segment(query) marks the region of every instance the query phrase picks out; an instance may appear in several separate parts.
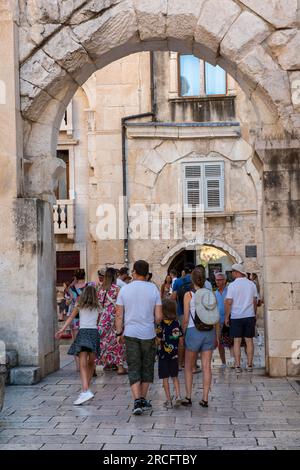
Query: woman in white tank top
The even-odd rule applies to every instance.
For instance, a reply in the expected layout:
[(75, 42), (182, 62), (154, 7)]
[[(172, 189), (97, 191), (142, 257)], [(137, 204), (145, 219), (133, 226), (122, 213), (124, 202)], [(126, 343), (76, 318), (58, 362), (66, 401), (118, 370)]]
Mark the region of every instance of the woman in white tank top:
[(73, 405), (80, 405), (94, 397), (89, 387), (92, 379), (95, 365), (95, 359), (99, 357), (100, 353), (100, 336), (97, 328), (99, 312), (99, 305), (96, 290), (93, 286), (87, 286), (83, 291), (80, 297), (78, 304), (74, 309), (71, 315), (66, 322), (63, 328), (56, 333), (55, 337), (59, 340), (65, 330), (79, 312), (79, 331), (67, 354), (79, 356), (80, 375), (82, 384), (82, 391)]

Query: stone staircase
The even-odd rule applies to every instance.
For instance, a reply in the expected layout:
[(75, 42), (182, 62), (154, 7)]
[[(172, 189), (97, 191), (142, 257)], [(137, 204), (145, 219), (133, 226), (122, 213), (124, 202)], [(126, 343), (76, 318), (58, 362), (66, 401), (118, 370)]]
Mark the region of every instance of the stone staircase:
[(6, 367), (7, 371), (6, 376), (6, 384), (11, 385), (31, 385), (39, 382), (40, 378), (40, 367), (33, 367), (19, 366), (18, 359), (18, 355), (17, 351), (13, 350), (7, 350), (6, 353)]

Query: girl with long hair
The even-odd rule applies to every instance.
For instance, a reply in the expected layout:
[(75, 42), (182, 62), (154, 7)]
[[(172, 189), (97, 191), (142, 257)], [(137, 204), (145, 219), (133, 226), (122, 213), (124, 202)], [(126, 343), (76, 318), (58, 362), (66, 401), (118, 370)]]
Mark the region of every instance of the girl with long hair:
[(167, 275), (164, 282), (161, 286), (161, 300), (166, 299), (170, 297), (172, 292), (172, 277), (169, 275)]
[(78, 314), (79, 316), (79, 328), (78, 333), (67, 354), (73, 355), (79, 358), (79, 365), (82, 387), (82, 391), (73, 405), (81, 405), (95, 396), (90, 390), (90, 386), (94, 370), (96, 358), (100, 356), (100, 338), (97, 326), (99, 313), (99, 305), (96, 290), (93, 286), (87, 286), (83, 291), (77, 304), (65, 324), (63, 328), (58, 331), (55, 335), (56, 339), (60, 339), (63, 333)]

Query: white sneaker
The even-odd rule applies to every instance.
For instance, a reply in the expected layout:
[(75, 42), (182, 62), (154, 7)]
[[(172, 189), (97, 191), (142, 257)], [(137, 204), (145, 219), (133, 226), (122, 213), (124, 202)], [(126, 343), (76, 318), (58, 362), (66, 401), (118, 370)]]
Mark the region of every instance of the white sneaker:
[(163, 404), (165, 409), (172, 409), (173, 407), (172, 401), (168, 401), (168, 400), (163, 403), (165, 404)]
[(235, 359), (231, 357), (228, 361), (228, 367), (233, 368), (235, 368)]
[(226, 369), (227, 367), (227, 365), (222, 363), (220, 367), (222, 370)]
[(94, 394), (89, 390), (85, 391), (87, 392), (83, 392), (79, 395), (78, 399), (73, 402), (74, 405), (80, 405), (84, 403), (94, 397)]

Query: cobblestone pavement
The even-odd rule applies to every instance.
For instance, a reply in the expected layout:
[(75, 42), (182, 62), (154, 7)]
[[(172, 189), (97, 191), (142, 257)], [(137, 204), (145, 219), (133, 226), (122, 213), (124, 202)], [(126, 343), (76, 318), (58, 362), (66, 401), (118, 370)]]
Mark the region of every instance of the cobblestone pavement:
[[(134, 417), (131, 413), (132, 401), (126, 376), (118, 376), (113, 372), (99, 371), (92, 387), (96, 397), (84, 406), (76, 407), (71, 404), (80, 390), (80, 379), (74, 368), (73, 358), (63, 355), (61, 369), (34, 386), (9, 386), (6, 390), (5, 406), (0, 416), (0, 449), (101, 449), (105, 450), (122, 449), (146, 449), (151, 450), (184, 449), (300, 449), (300, 386), (295, 379), (272, 379), (265, 376), (263, 368), (258, 367), (251, 373), (244, 371), (238, 377), (232, 368), (221, 371), (217, 355), (214, 360), (213, 371), (213, 382), (209, 409), (203, 409), (198, 404), (201, 394), (202, 373), (195, 374), (193, 404), (191, 408), (180, 408), (176, 410), (164, 410), (163, 405), (165, 398), (161, 383), (157, 379), (151, 388), (149, 398), (152, 398), (153, 412)], [(255, 362), (257, 366), (262, 366), (262, 347), (257, 346)], [(179, 372), (182, 385), (182, 395), (184, 395), (183, 372)]]

